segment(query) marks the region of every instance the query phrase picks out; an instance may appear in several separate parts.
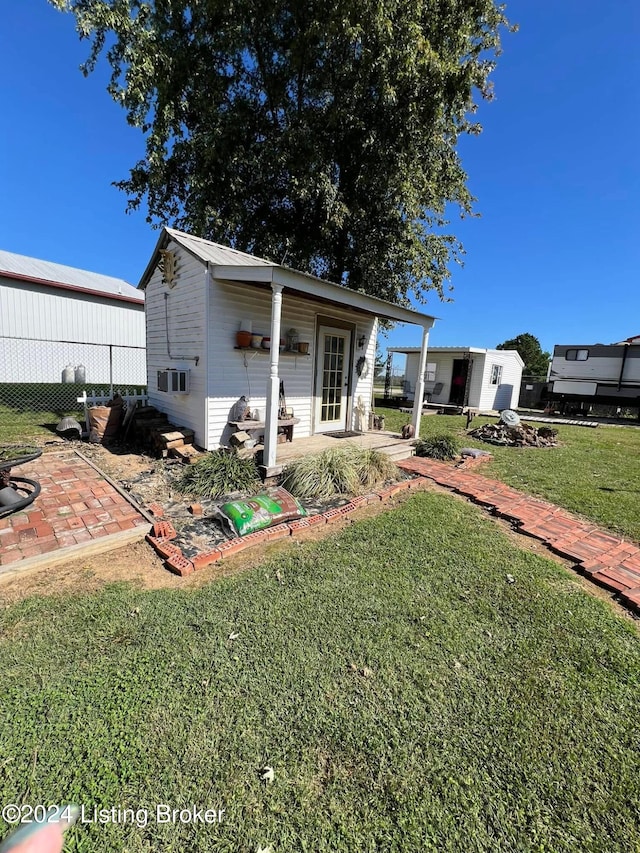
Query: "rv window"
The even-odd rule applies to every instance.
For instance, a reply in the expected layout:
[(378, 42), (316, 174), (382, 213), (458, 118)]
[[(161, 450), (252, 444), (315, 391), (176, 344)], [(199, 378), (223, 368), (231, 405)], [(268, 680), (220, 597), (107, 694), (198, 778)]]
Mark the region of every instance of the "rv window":
[(589, 351), (588, 349), (568, 349), (565, 356), (566, 360), (579, 361), (585, 361), (588, 359)]
[(425, 371), (425, 381), (430, 382), (435, 382), (436, 376), (436, 369), (437, 365), (434, 363), (427, 363)]
[(498, 385), (501, 383), (502, 371), (502, 365), (496, 364), (491, 365), (490, 385)]

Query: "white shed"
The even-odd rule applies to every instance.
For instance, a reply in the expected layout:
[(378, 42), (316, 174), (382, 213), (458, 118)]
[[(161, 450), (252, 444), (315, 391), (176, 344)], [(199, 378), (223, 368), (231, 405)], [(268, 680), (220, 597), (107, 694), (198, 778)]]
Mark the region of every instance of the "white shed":
[[(233, 429), (232, 409), (242, 394), (250, 399), (250, 410), (257, 410), (264, 425), (264, 459), (267, 469), (275, 467), (279, 422), (287, 420), (285, 413), (295, 418), (294, 439), (320, 433), (367, 430), (371, 403), (378, 318), (415, 324), (423, 329), (422, 359), (426, 358), (428, 335), (434, 318), (197, 237), (165, 228), (139, 285), (146, 293), (148, 390), (151, 403), (169, 416), (172, 422), (194, 429), (196, 444), (208, 450), (227, 444)], [(238, 346), (237, 332), (248, 325), (254, 334), (270, 338), (270, 349)], [(419, 421), (419, 406), (413, 416)]]
[(143, 385), (146, 381), (144, 319), (144, 294), (123, 280), (0, 250), (0, 383), (60, 383), (66, 367), (75, 377), (75, 368), (80, 367), (88, 383), (102, 384), (111, 382)]
[[(518, 407), (522, 371), (525, 364), (516, 350), (487, 349), (472, 347), (430, 347), (423, 375), (426, 399), (434, 404), (464, 406), (487, 411), (511, 409)], [(405, 395), (413, 401), (419, 372), (419, 348), (405, 348), (388, 348), (390, 353), (406, 354)]]

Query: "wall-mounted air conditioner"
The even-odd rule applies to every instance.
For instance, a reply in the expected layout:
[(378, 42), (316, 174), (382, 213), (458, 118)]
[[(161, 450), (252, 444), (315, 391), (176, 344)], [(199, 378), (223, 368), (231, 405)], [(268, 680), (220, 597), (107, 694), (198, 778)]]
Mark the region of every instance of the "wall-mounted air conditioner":
[(188, 394), (190, 390), (190, 369), (168, 369), (157, 371), (157, 385), (158, 391), (177, 394)]

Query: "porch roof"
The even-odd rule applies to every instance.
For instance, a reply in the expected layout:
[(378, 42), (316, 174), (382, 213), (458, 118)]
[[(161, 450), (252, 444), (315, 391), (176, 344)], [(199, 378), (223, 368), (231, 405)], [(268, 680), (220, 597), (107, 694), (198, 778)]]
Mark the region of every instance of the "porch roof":
[(312, 300), (345, 306), (353, 310), (388, 320), (417, 325), (428, 329), (434, 324), (435, 317), (380, 299), (287, 267), (176, 230), (165, 227), (150, 261), (141, 279), (139, 287), (144, 290), (159, 260), (159, 253), (172, 239), (188, 252), (208, 265), (214, 278), (251, 286), (269, 286), (274, 283), (280, 285), (287, 291), (292, 291)]
[[(504, 350), (466, 346), (461, 347), (451, 346), (444, 346), (442, 347), (429, 347), (429, 355), (447, 354), (452, 355), (459, 353), (490, 354), (510, 355), (515, 357), (524, 368), (524, 362), (517, 350)], [(388, 347), (387, 351), (392, 353), (407, 354), (420, 353), (421, 347)]]

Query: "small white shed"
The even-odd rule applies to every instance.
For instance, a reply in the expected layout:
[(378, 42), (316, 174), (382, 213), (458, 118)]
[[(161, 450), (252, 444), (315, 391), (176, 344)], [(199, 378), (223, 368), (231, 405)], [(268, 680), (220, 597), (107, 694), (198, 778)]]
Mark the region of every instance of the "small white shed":
[[(430, 347), (423, 376), (426, 400), (435, 404), (465, 406), (485, 411), (511, 409), (518, 407), (522, 371), (525, 364), (516, 350), (485, 349), (474, 347)], [(389, 348), (388, 352), (406, 354), (405, 395), (413, 401), (419, 373), (419, 348)]]
[[(140, 283), (146, 294), (148, 389), (150, 402), (168, 415), (172, 422), (194, 429), (196, 444), (210, 450), (227, 444), (234, 428), (231, 424), (234, 405), (242, 395), (250, 398), (250, 410), (257, 410), (264, 423), (264, 460), (267, 471), (276, 465), (279, 421), (283, 421), (281, 395), (296, 421), (293, 439), (320, 433), (367, 430), (371, 405), (378, 318), (415, 324), (423, 329), (423, 344), (415, 360), (426, 359), (428, 332), (435, 318), (191, 235), (165, 227)], [(270, 338), (270, 348), (239, 346), (236, 333), (249, 325), (254, 335)], [(413, 418), (419, 422), (418, 405)]]
[(55, 263), (0, 250), (0, 383), (60, 383), (66, 367), (73, 373), (75, 368), (81, 366), (87, 382), (99, 384), (112, 382), (144, 385), (145, 379), (144, 294), (124, 280)]

